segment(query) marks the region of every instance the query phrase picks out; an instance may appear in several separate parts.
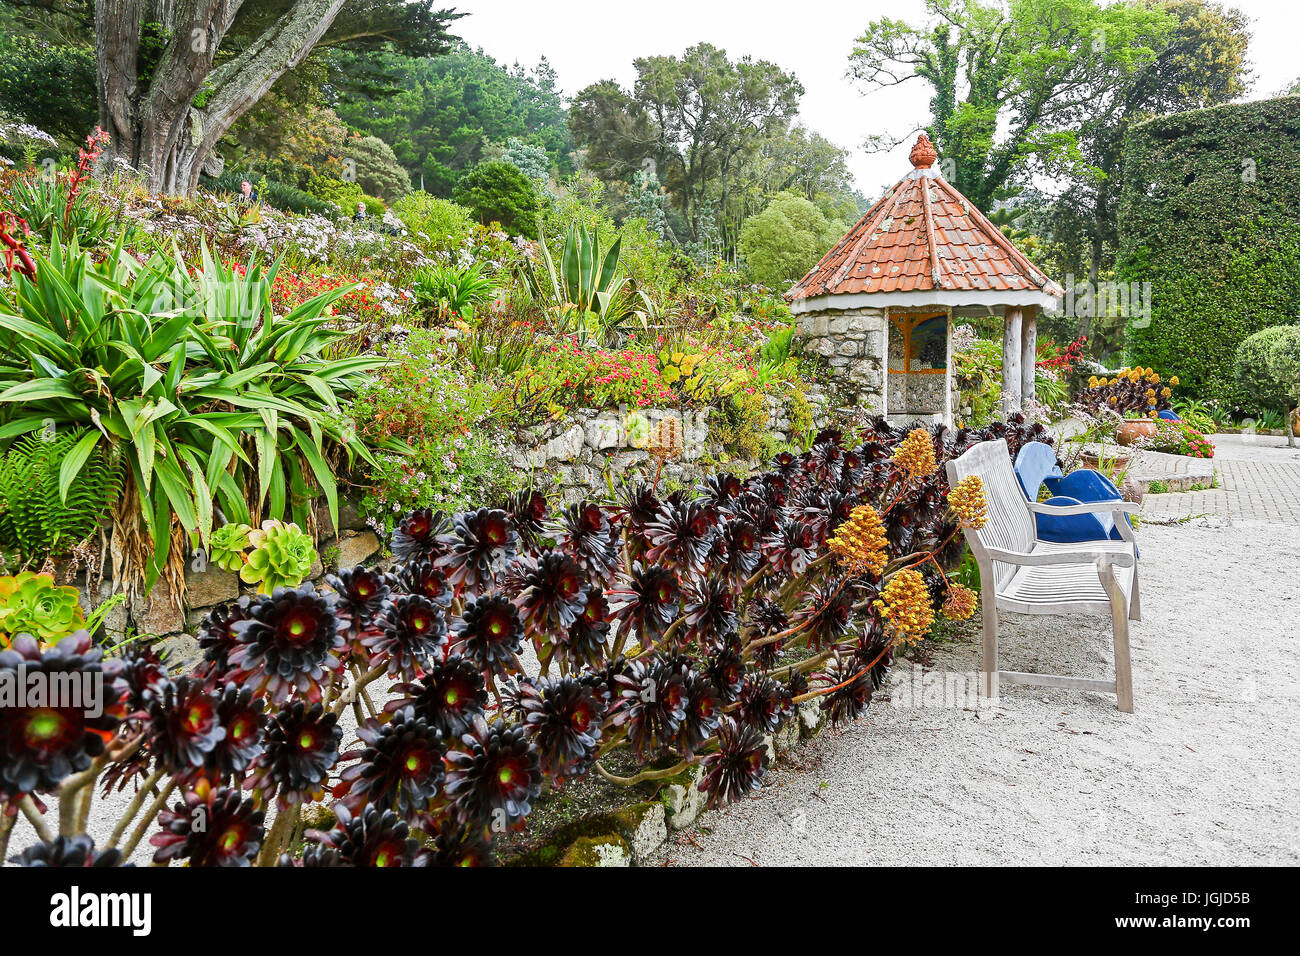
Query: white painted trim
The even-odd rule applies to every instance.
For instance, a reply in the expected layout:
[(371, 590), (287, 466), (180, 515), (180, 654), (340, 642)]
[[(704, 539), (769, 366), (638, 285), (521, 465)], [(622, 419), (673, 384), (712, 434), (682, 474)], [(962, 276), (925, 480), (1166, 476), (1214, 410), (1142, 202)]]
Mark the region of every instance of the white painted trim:
[(794, 300), (790, 304), (791, 312), (797, 314), (831, 309), (844, 310), (863, 308), (882, 308), (890, 306), (911, 307), (933, 306), (944, 307), (977, 306), (1022, 306), (1037, 305), (1053, 311), (1060, 297), (1042, 290), (1003, 291), (930, 289), (909, 292), (865, 293), (850, 293), (815, 296), (811, 298)]

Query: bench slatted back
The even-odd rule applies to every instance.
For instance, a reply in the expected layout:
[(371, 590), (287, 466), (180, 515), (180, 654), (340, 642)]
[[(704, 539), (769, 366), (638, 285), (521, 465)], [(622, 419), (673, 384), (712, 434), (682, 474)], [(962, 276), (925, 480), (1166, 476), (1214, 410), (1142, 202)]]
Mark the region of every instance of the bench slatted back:
[[(975, 557), (983, 564), (987, 561), (987, 548), (997, 548), (1021, 553), (1030, 551), (1035, 541), (1035, 522), (1016, 478), (1005, 439), (979, 443), (946, 466), (950, 485), (973, 473), (983, 480), (988, 506), (988, 521), (981, 530), (965, 532)], [(995, 587), (1000, 590), (1015, 573), (1016, 566), (998, 562), (994, 566)]]

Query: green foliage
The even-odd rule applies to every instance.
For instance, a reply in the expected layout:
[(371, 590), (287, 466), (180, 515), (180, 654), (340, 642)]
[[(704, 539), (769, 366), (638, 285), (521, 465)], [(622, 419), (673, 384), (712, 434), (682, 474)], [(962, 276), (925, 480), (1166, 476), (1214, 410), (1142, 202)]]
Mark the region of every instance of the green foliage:
[(9, 209), (27, 222), (29, 228), (46, 243), (50, 242), (56, 230), (63, 236), (76, 235), (84, 247), (97, 246), (111, 241), (121, 227), (112, 211), (95, 197), (82, 190), (73, 204), (68, 208), (70, 186), (67, 173), (51, 174), (33, 172), (17, 177), (12, 184), (8, 204)]
[(441, 318), (453, 315), (465, 318), (472, 317), (476, 309), (492, 301), (496, 288), (494, 281), (484, 274), (481, 264), (475, 263), (466, 266), (436, 264), (423, 269), (415, 278), (413, 292), (417, 306)]
[(59, 491), (64, 496), (96, 451), (123, 448), (131, 483), (129, 498), (150, 541), (151, 551), (127, 556), (130, 573), (143, 571), (150, 585), (170, 555), (172, 521), (207, 545), (218, 504), (228, 519), (249, 522), (253, 511), (305, 521), (313, 499), (323, 492), (333, 519), (337, 516), (336, 477), (326, 457), (333, 447), (349, 461), (372, 456), (344, 419), (341, 406), (380, 362), (372, 356), (332, 359), (325, 357), (347, 333), (327, 328), (326, 309), (352, 288), (346, 285), (313, 298), (280, 316), (271, 308), (270, 291), (277, 271), (250, 262), (244, 275), (204, 254), (197, 270), (178, 257), (156, 256), (143, 265), (119, 245), (99, 264), (74, 245), (54, 243), (47, 258), (40, 257), (35, 281), (16, 274), (0, 301), (0, 441), (48, 428), (83, 432), (59, 470)]
[(516, 167), (506, 162), (493, 161), (483, 163), (466, 173), (457, 184), (454, 191), (454, 201), (468, 208), (483, 226), (495, 222), (514, 235), (532, 236), (537, 234), (537, 216), (540, 206), (536, 191), (527, 177)]
[(1300, 189), (1300, 96), (1183, 113), (1150, 121), (1133, 129), (1126, 144), (1126, 182), (1122, 212), (1123, 236), (1119, 265), (1122, 280), (1153, 283), (1151, 322), (1131, 323), (1128, 332), (1129, 359), (1137, 364), (1176, 369), (1193, 395), (1240, 408), (1254, 407), (1252, 391), (1237, 378), (1235, 362), (1238, 347), (1251, 333), (1290, 320), (1300, 312), (1300, 220), (1295, 201)]
[(354, 175), (354, 181), (365, 194), (379, 197), (389, 202), (397, 201), (411, 191), (410, 177), (398, 161), (390, 146), (377, 136), (363, 136), (348, 139), (342, 152), (346, 172)]
[(67, 140), (79, 141), (93, 128), (96, 118), (96, 65), (93, 45), (66, 44), (0, 30), (0, 113), (9, 113)]
[(786, 191), (774, 196), (762, 213), (745, 221), (740, 233), (739, 250), (755, 280), (773, 289), (782, 290), (787, 289), (817, 263), (847, 229), (842, 222), (827, 219), (820, 209), (806, 198)]
[(1300, 404), (1300, 325), (1279, 325), (1264, 329), (1246, 338), (1237, 349), (1235, 362), (1239, 387), (1242, 395), (1250, 397), (1242, 401), (1242, 407), (1252, 412), (1284, 412)]
[(278, 587), (295, 587), (308, 577), (318, 556), (311, 539), (294, 523), (286, 523), (276, 520), (262, 522), (261, 528), (247, 532), (247, 538), (251, 548), (239, 573), (240, 579), (249, 584), (256, 584), (259, 594), (271, 594)]
[(565, 183), (546, 214), (543, 224), (546, 240), (553, 248), (564, 243), (571, 229), (583, 227), (606, 248), (617, 240), (620, 244), (620, 264), (638, 288), (664, 293), (676, 284), (677, 279), (668, 246), (645, 219), (634, 217), (624, 219), (621, 225), (616, 224), (610, 213), (606, 186), (601, 180), (586, 176), (572, 178)]
[(11, 577), (0, 577), (0, 649), (4, 649), (20, 634), (29, 634), (48, 646), (86, 625), (77, 588), (70, 586), (56, 586), (52, 575), (25, 571)]
[(379, 137), (392, 146), (398, 162), (406, 168), (415, 186), (443, 197), (450, 196), (460, 176), (486, 159), (495, 144), (505, 144), (513, 137), (544, 150), (551, 164), (566, 176), (573, 172), (572, 145), (564, 106), (554, 72), (544, 58), (533, 71), (503, 67), (486, 54), (459, 42), (448, 55), (417, 60), (383, 53), (363, 58), (352, 54), (337, 58), (341, 73), (352, 72), (352, 66), (377, 65), (392, 76), (393, 83), (381, 98), (348, 98), (335, 105), (338, 112), (351, 127)]
[(450, 252), (457, 249), (465, 243), (473, 233), (475, 224), (472, 213), (464, 207), (422, 191), (416, 191), (406, 196), (393, 205), (393, 211), (402, 221), (413, 240), (429, 253)]
[(65, 461), (87, 436), (83, 429), (49, 433), (43, 429), (16, 440), (0, 459), (0, 551), (23, 567), (42, 563), (49, 557), (59, 557), (92, 534), (99, 526), (121, 493), (121, 462), (117, 453), (97, 447), (61, 494), (60, 477)]

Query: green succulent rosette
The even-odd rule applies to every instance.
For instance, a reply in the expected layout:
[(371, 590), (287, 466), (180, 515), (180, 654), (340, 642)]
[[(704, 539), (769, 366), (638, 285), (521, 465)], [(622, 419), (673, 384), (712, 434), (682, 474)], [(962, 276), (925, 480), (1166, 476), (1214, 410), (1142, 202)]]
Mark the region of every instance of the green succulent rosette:
[(9, 646), (13, 637), (23, 633), (30, 634), (43, 644), (52, 645), (68, 635), (85, 627), (85, 618), (80, 603), (77, 588), (70, 586), (57, 586), (52, 575), (26, 571), (11, 577), (0, 577), (0, 648)]
[(244, 565), (244, 551), (250, 547), (249, 535), (252, 530), (250, 526), (242, 523), (229, 523), (214, 531), (210, 540), (210, 562), (227, 572), (240, 571)]
[(259, 593), (270, 594), (278, 587), (295, 587), (308, 577), (313, 564), (317, 559), (317, 553), (310, 537), (294, 523), (285, 523), (275, 520), (267, 520), (259, 529), (248, 532), (248, 539), (252, 549), (239, 573), (244, 582), (257, 585)]

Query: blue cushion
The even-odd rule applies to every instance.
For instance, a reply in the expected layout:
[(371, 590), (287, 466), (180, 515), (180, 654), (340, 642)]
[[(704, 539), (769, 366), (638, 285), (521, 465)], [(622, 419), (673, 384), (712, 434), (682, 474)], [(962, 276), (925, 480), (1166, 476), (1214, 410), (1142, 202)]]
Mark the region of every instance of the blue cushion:
[(1181, 418), (1176, 413), (1171, 410), (1163, 410), (1158, 413), (1158, 418), (1167, 421), (1181, 421)]
[[(1109, 516), (1089, 514), (1062, 516), (1036, 514), (1038, 537), (1042, 540), (1065, 543), (1104, 540), (1108, 537), (1109, 530), (1100, 519), (1104, 517), (1108, 520)], [(1055, 496), (1048, 499), (1046, 504), (1060, 506), (1081, 504), (1078, 499), (1062, 496)]]
[[(1027, 499), (1036, 502), (1040, 486), (1045, 485), (1053, 496), (1045, 503), (1061, 505), (1123, 500), (1119, 491), (1107, 477), (1092, 469), (1079, 469), (1064, 477), (1056, 464), (1054, 448), (1040, 442), (1029, 442), (1020, 450), (1015, 463), (1015, 472)], [(1109, 513), (1063, 516), (1036, 514), (1037, 537), (1047, 541), (1068, 543), (1122, 538)]]

